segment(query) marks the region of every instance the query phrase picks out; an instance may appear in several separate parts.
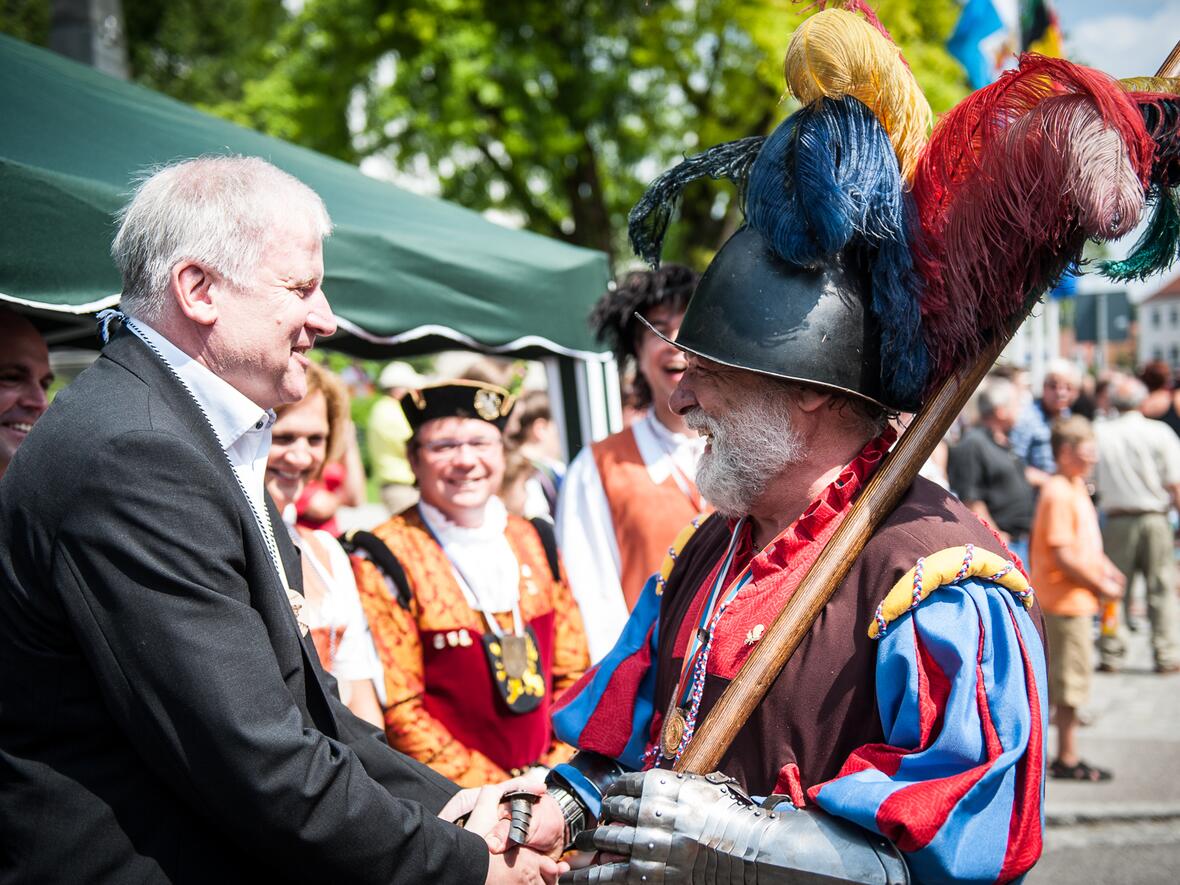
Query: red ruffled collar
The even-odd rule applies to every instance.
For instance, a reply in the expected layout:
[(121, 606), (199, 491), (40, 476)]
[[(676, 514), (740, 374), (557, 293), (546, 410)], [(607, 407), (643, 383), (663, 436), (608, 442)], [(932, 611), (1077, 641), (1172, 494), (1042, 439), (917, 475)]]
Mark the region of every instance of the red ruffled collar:
[(756, 583), (769, 574), (780, 572), (796, 560), (800, 551), (829, 535), (827, 531), (834, 519), (843, 515), (851, 505), (867, 481), (873, 474), (898, 436), (891, 425), (884, 432), (866, 444), (861, 451), (817, 497), (794, 522), (785, 529), (755, 557), (751, 565), (752, 580)]

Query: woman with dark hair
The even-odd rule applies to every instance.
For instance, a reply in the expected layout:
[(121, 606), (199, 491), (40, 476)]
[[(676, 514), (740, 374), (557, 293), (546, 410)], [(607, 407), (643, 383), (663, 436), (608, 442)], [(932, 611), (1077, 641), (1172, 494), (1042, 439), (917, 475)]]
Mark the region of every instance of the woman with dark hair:
[(1148, 389), (1148, 395), (1139, 409), (1146, 417), (1163, 421), (1180, 436), (1180, 410), (1177, 403), (1180, 393), (1174, 389), (1171, 367), (1164, 360), (1152, 360), (1143, 367), (1140, 374), (1140, 379)]
[(575, 597), (582, 611), (592, 659), (596, 661), (612, 648), (647, 578), (658, 569), (667, 549), (684, 526), (708, 508), (695, 485), (696, 464), (705, 443), (669, 406), (669, 398), (686, 367), (684, 354), (654, 332), (674, 340), (699, 276), (686, 267), (667, 263), (657, 270), (632, 272), (602, 298), (590, 317), (599, 339), (610, 344), (623, 370), (633, 365), (635, 374), (634, 394), (645, 411), (631, 426), (585, 449), (572, 462), (562, 486), (557, 515), (558, 536)]

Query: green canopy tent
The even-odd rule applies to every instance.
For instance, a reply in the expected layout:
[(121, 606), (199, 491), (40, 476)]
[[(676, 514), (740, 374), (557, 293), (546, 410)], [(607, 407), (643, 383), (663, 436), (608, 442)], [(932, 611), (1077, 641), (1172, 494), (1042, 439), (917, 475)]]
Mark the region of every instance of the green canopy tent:
[(586, 328), (585, 318), (609, 281), (605, 255), (492, 223), (474, 212), (367, 177), (353, 166), (210, 116), (176, 101), (8, 37), (0, 36), (0, 207), (4, 221), (0, 235), (0, 299), (34, 315), (54, 343), (96, 344), (89, 314), (116, 303), (121, 282), (109, 256), (114, 213), (126, 200), (136, 179), (155, 165), (196, 155), (229, 153), (261, 156), (307, 183), (323, 197), (336, 227), (325, 247), (326, 287), (342, 331), (325, 345), (360, 357), (389, 358), (458, 347), (528, 358), (563, 357), (547, 361), (569, 404), (577, 397), (577, 412), (567, 410), (573, 443), (606, 430), (606, 391), (611, 390), (607, 359)]

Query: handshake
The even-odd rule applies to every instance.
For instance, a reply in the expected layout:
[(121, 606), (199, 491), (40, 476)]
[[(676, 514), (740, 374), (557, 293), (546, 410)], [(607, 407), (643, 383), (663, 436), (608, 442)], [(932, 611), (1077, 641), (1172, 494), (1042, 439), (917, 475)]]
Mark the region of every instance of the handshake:
[[(545, 792), (545, 787), (536, 779), (521, 777), (493, 785), (463, 790), (456, 794), (439, 813), (439, 818), (462, 825), (466, 829), (483, 837), (491, 854), (486, 883), (554, 883), (570, 866), (560, 860), (565, 840), (565, 821), (556, 801)], [(532, 802), (528, 820), (523, 822), (518, 818), (514, 829), (508, 798), (523, 793), (538, 797)]]

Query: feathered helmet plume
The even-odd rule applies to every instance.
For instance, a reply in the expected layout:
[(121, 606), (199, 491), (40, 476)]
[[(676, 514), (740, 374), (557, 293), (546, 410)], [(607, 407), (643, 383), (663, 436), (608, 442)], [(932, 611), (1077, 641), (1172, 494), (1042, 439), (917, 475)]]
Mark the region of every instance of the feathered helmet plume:
[(1180, 79), (1141, 77), (1122, 80), (1121, 84), (1143, 117), (1144, 124), (1156, 147), (1147, 194), (1147, 204), (1152, 207), (1152, 216), (1146, 229), (1127, 257), (1120, 261), (1103, 262), (1098, 266), (1105, 275), (1118, 282), (1142, 279), (1165, 270), (1180, 257), (1180, 124)]
[(1141, 217), (1154, 148), (1139, 112), (1116, 81), (1101, 72), (1056, 59), (1025, 54), (1017, 68), (964, 100), (941, 119), (919, 163), (913, 187), (922, 227), (922, 241), (915, 254), (925, 286), (922, 301), (924, 329), (939, 377), (976, 353), (979, 347), (1057, 280), (1069, 264), (1079, 258), (1085, 239), (1116, 239), (1132, 229)]
[[(756, 231), (785, 265), (811, 269), (836, 255), (864, 269), (868, 280), (867, 306), (877, 326), (880, 351), (879, 392), (848, 388), (893, 408), (913, 409), (933, 386), (1010, 324), (1079, 257), (1086, 238), (1115, 239), (1135, 227), (1149, 198), (1157, 210), (1144, 244), (1126, 261), (1106, 266), (1106, 273), (1133, 276), (1158, 270), (1176, 259), (1180, 227), (1175, 188), (1180, 181), (1180, 99), (1171, 81), (1123, 86), (1103, 73), (1061, 60), (1027, 55), (995, 84), (975, 92), (943, 117), (927, 142), (931, 112), (897, 46), (861, 0), (851, 0), (842, 8), (822, 9), (796, 29), (785, 57), (788, 88), (805, 105), (765, 138), (753, 137), (721, 145), (689, 159), (656, 180), (630, 215), (630, 234), (637, 253), (654, 264), (683, 186), (699, 177), (730, 178), (742, 192), (747, 230)], [(751, 308), (748, 301), (774, 293), (733, 292), (728, 304), (734, 312)], [(751, 359), (743, 368), (780, 375)], [(782, 347), (798, 347), (802, 335), (786, 335)], [(695, 347), (709, 357), (707, 340)]]

